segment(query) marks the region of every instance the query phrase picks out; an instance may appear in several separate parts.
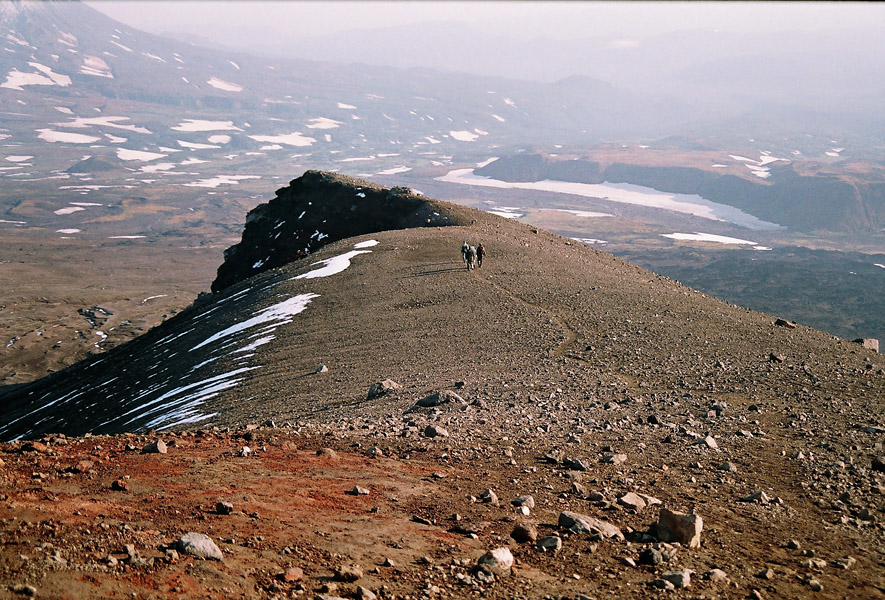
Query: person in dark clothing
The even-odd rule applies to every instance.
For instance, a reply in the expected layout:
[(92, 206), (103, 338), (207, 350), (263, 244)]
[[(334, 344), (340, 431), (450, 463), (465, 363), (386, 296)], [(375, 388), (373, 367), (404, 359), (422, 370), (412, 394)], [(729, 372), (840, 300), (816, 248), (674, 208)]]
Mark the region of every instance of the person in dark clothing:
[(484, 247), (481, 242), (476, 248), (476, 252), (477, 266), (482, 268), (483, 257), (484, 259), (485, 251)]

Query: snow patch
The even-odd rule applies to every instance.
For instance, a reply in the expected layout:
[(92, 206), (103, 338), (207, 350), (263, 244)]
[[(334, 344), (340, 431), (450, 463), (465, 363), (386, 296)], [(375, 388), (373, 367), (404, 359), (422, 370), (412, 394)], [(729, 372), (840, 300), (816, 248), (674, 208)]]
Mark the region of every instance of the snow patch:
[(304, 136), (296, 131), (288, 134), (274, 135), (250, 135), (249, 137), (255, 141), (276, 144), (282, 144), (299, 147), (310, 146), (317, 141), (315, 138)]
[(127, 161), (141, 161), (146, 162), (165, 157), (167, 154), (144, 151), (132, 150), (124, 148), (118, 148), (116, 152), (119, 159)]
[(211, 86), (217, 89), (225, 91), (236, 92), (240, 92), (244, 89), (242, 86), (213, 77), (206, 82)]

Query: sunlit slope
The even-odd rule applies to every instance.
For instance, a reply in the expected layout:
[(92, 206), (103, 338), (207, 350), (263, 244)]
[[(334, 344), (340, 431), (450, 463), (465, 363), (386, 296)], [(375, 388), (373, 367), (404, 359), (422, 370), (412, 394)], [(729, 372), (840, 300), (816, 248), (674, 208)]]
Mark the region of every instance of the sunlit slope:
[[(492, 215), (457, 207), (461, 215), (474, 217), (464, 225), (374, 232), (332, 243), (306, 258), (244, 280), (208, 297), (135, 341), (28, 386), (3, 390), (2, 437), (36, 436), (42, 432), (108, 432), (265, 421), (329, 420), (358, 411), (367, 415), (403, 410), (425, 393), (464, 382), (492, 402), (516, 389), (526, 393), (541, 382), (560, 381), (564, 394), (589, 398), (602, 387), (615, 386), (637, 393), (685, 393), (746, 402), (769, 397), (850, 394), (860, 402), (881, 393), (882, 359), (849, 343), (810, 329), (775, 327), (773, 317), (731, 306), (576, 242)], [(488, 254), (483, 268), (468, 272), (460, 260), (459, 246), (464, 241), (485, 244)], [(404, 387), (398, 395), (367, 401), (368, 386), (389, 377)], [(315, 373), (324, 364), (329, 372)]]

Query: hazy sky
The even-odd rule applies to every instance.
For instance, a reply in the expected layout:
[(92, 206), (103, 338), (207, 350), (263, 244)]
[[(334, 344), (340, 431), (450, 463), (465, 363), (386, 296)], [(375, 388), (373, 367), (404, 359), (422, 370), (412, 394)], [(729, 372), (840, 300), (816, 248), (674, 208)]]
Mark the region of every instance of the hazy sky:
[(543, 37), (573, 38), (601, 35), (643, 35), (681, 29), (708, 29), (740, 32), (794, 30), (815, 30), (865, 26), (882, 27), (885, 11), (879, 3), (813, 2), (539, 2), (360, 1), (290, 1), (137, 1), (91, 0), (87, 4), (124, 23), (152, 33), (186, 31), (234, 46), (248, 46), (248, 39), (231, 39), (235, 30), (244, 38), (263, 32), (280, 32), (307, 37), (352, 29), (366, 29), (435, 21), (458, 21), (492, 33), (508, 33), (524, 39)]

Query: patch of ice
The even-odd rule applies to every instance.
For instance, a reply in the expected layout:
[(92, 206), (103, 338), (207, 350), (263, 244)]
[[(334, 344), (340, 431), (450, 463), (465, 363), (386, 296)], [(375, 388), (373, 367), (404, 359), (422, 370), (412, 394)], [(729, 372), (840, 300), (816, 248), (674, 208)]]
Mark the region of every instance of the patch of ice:
[(265, 151), (266, 151), (280, 150), (284, 148), (281, 145), (277, 144), (271, 144), (263, 146), (262, 146), (258, 149)]
[(456, 131), (450, 131), (449, 134), (452, 138), (459, 141), (470, 142), (474, 141), (478, 139), (479, 135), (469, 131), (465, 130), (458, 130)]
[(506, 182), (474, 175), (473, 169), (457, 169), (435, 179), (443, 182), (510, 189), (524, 189), (569, 194), (621, 203), (631, 204), (663, 209), (688, 214), (719, 221), (725, 221), (752, 229), (761, 230), (784, 229), (783, 226), (764, 221), (733, 207), (708, 201), (700, 196), (668, 193), (641, 186), (626, 184), (588, 184), (550, 180), (535, 182)]
[(373, 247), (379, 244), (379, 242), (375, 240), (367, 240), (362, 242), (356, 243), (354, 246), (355, 249), (361, 249), (366, 248)]
[(312, 145), (317, 141), (315, 138), (304, 136), (296, 131), (288, 134), (274, 135), (250, 135), (249, 137), (256, 141), (277, 144), (282, 144), (299, 147), (308, 146)]
[(337, 106), (339, 109), (352, 110), (356, 110), (357, 107), (352, 105), (339, 102), (338, 101)]
[(168, 171), (175, 168), (177, 166), (173, 163), (158, 163), (151, 165), (146, 165), (141, 167), (140, 170), (145, 173), (153, 173), (157, 172)]
[(244, 89), (242, 86), (213, 77), (206, 82), (211, 86), (217, 89), (225, 91), (236, 92), (240, 92)]
[(214, 121), (191, 119), (183, 119), (181, 123), (171, 129), (176, 131), (189, 132), (224, 131), (242, 131), (242, 129), (234, 125), (232, 121)]
[(15, 163), (25, 162), (34, 158), (34, 156), (28, 155), (12, 155), (4, 157), (7, 161)]
[(579, 210), (565, 209), (549, 209), (559, 212), (563, 212), (572, 214), (575, 216), (585, 218), (611, 217), (614, 215), (607, 213)]
[(167, 154), (144, 151), (133, 150), (124, 148), (117, 148), (116, 153), (119, 159), (127, 161), (141, 161), (146, 162), (165, 157)]
[(212, 178), (202, 179), (195, 182), (186, 183), (181, 185), (188, 187), (216, 188), (220, 185), (237, 185), (240, 180), (251, 179), (260, 179), (262, 176), (252, 175), (242, 175), (238, 176), (234, 175), (222, 175)]
[(103, 117), (81, 118), (76, 118), (68, 122), (62, 123), (52, 123), (56, 126), (68, 128), (87, 128), (91, 126), (101, 126), (114, 128), (144, 134), (151, 134), (152, 132), (146, 128), (130, 124), (118, 123), (121, 121), (129, 121), (131, 117), (119, 116), (101, 116)]
[(517, 107), (515, 102), (512, 99), (508, 98), (504, 98), (503, 100), (506, 105), (516, 108)]
[(85, 208), (77, 206), (70, 206), (68, 207), (62, 208), (54, 211), (53, 210), (54, 214), (61, 216), (66, 215), (85, 210)]
[(79, 229), (60, 229), (55, 231), (58, 233), (67, 234), (69, 234), (67, 235), (79, 233), (82, 231)]
[(224, 134), (213, 135), (208, 137), (208, 141), (213, 144), (228, 144), (231, 140), (231, 136)]
[(492, 114), (491, 116), (501, 123), (506, 122), (506, 119), (503, 118), (496, 114)]
[(684, 233), (660, 234), (664, 237), (676, 240), (685, 241), (713, 242), (714, 243), (742, 245), (757, 245), (757, 243), (752, 241), (713, 234), (696, 232), (692, 234)]
[(312, 293), (305, 293), (293, 297), (259, 311), (251, 318), (231, 326), (213, 335), (189, 350), (191, 352), (216, 341), (253, 327), (260, 325), (264, 326), (263, 331), (269, 333), (277, 327), (291, 322), (294, 316), (305, 310), (310, 301), (320, 296)]
[(316, 118), (310, 119), (307, 128), (314, 129), (332, 129), (340, 127), (343, 123), (329, 118), (323, 117)]
[(195, 150), (212, 149), (217, 149), (221, 146), (216, 145), (197, 143), (190, 142), (179, 140), (177, 140), (177, 143), (184, 148)]
[(134, 51), (133, 50), (126, 46), (116, 41), (110, 39), (110, 43), (124, 50), (125, 51), (132, 53)]
[(375, 175), (392, 175), (407, 172), (412, 170), (411, 168), (403, 166), (395, 167), (377, 172)]
[(109, 66), (103, 59), (95, 56), (84, 56), (84, 62), (80, 69), (80, 73), (95, 76), (106, 78), (114, 78)]

